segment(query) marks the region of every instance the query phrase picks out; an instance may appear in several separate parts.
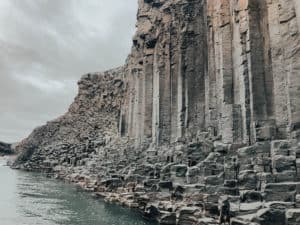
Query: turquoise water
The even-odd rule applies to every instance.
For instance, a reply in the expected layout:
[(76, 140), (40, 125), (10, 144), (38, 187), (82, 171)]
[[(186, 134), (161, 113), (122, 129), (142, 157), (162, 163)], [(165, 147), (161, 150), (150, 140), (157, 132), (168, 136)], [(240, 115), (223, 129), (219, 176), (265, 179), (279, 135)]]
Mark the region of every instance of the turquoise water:
[(115, 205), (107, 204), (100, 200), (95, 199), (87, 193), (81, 192), (72, 185), (54, 179), (50, 179), (40, 174), (12, 170), (4, 164), (6, 164), (5, 159), (0, 157), (0, 224), (3, 225), (154, 225), (152, 223), (145, 221), (135, 212), (129, 209), (120, 207)]

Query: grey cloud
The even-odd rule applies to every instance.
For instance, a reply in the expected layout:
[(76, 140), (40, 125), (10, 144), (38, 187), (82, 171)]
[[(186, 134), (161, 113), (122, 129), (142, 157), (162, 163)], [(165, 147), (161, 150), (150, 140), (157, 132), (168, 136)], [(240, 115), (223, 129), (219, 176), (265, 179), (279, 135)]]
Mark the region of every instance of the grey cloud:
[(77, 91), (76, 82), (83, 73), (105, 70), (123, 64), (130, 50), (131, 40), (134, 30), (137, 5), (137, 0), (10, 0), (0, 0), (0, 113), (0, 140), (11, 142), (18, 141), (26, 136), (36, 126), (56, 117), (65, 112), (75, 96)]

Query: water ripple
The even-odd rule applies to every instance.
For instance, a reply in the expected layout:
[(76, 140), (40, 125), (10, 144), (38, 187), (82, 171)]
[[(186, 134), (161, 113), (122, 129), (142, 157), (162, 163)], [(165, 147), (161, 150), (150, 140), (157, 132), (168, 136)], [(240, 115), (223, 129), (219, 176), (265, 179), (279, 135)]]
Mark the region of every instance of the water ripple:
[(107, 204), (101, 201), (95, 199), (86, 193), (80, 192), (72, 185), (63, 183), (56, 180), (47, 178), (41, 174), (33, 173), (28, 173), (12, 170), (5, 166), (5, 160), (0, 157), (0, 180), (4, 183), (0, 185), (0, 217), (1, 225), (153, 225), (153, 224), (142, 220), (139, 215), (129, 209)]

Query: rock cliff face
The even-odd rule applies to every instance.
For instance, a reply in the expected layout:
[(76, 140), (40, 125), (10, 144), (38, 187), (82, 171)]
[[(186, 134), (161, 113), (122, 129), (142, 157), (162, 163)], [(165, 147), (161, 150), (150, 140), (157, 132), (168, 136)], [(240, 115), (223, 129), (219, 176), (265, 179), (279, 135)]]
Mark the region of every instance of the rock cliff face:
[(133, 47), (124, 67), (101, 74), (86, 74), (79, 83), (79, 93), (66, 115), (37, 129), (16, 148), (22, 152), (15, 163), (15, 167), (30, 170), (46, 171), (60, 178), (76, 182), (84, 188), (95, 192), (106, 199), (140, 209), (147, 217), (168, 225), (217, 224), (219, 218), (231, 217), (231, 224), (275, 224), (297, 225), (300, 220), (300, 30), (300, 4), (298, 0), (139, 0), (137, 31), (133, 39)]
[[(46, 125), (36, 128), (29, 137), (25, 139), (16, 147), (17, 151), (21, 153), (16, 162), (16, 164), (26, 163), (29, 159), (31, 169), (40, 169), (41, 163), (48, 160), (45, 156), (49, 154), (60, 162), (66, 161), (71, 164), (76, 158), (76, 153), (83, 153), (82, 157), (88, 157), (91, 140), (96, 140), (97, 144), (101, 145), (106, 143), (112, 136), (117, 136), (121, 105), (125, 90), (124, 73), (124, 67), (119, 68), (101, 73), (90, 74), (84, 75), (78, 83), (79, 88), (79, 92), (77, 96), (66, 114), (55, 120), (48, 122)], [(74, 158), (70, 157), (70, 152), (74, 152)], [(58, 150), (58, 154), (54, 154)]]
[(140, 8), (138, 14), (138, 30), (133, 40), (134, 44), (129, 65), (129, 85), (131, 89), (126, 112), (126, 128), (129, 135), (139, 141), (149, 138), (156, 143), (173, 143), (184, 137), (194, 138), (201, 132), (208, 132), (208, 136), (219, 137), (225, 143), (252, 144), (261, 140), (269, 140), (279, 138), (290, 138), (293, 133), (299, 126), (300, 117), (299, 80), (300, 53), (299, 48), (299, 15), (299, 4), (294, 1), (236, 0), (182, 1), (140, 1)]

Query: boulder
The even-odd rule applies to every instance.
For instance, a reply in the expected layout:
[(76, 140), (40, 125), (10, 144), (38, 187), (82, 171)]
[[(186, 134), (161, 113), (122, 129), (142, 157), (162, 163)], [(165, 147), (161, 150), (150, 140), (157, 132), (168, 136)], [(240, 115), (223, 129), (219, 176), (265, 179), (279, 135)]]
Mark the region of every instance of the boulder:
[(177, 225), (195, 225), (193, 224), (197, 223), (197, 217), (196, 219), (195, 214), (199, 209), (195, 207), (184, 207), (179, 210), (178, 222)]
[(286, 212), (286, 225), (299, 225), (300, 223), (300, 208), (296, 208), (298, 209), (288, 209)]
[(170, 213), (166, 213), (162, 215), (159, 221), (161, 225), (176, 225), (176, 213), (174, 212), (168, 212)]
[(286, 220), (285, 213), (286, 212), (282, 209), (278, 209), (266, 208), (267, 209), (262, 209), (258, 211), (256, 217), (253, 222), (256, 222), (261, 225), (284, 225)]

